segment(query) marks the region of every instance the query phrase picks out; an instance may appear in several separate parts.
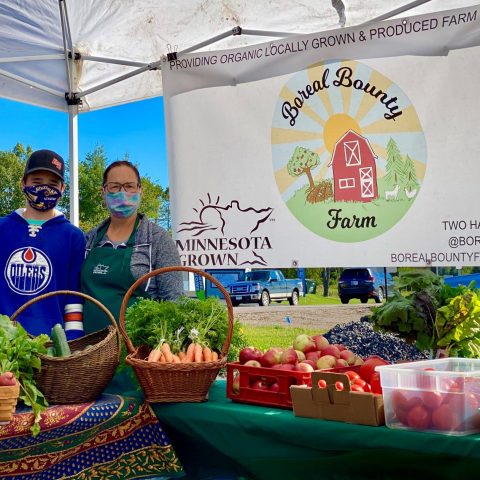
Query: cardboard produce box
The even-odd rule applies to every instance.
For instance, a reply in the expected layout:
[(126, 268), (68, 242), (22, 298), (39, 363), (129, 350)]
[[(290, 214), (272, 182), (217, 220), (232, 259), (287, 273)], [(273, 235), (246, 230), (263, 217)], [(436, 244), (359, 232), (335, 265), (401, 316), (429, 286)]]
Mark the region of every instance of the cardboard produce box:
[[(385, 424), (383, 396), (375, 393), (350, 392), (350, 382), (348, 376), (342, 373), (316, 371), (311, 374), (311, 387), (292, 385), (290, 389), (294, 415), (299, 416), (374, 426)], [(327, 383), (327, 388), (320, 388), (317, 382), (322, 379)], [(336, 382), (341, 382), (345, 388), (339, 392), (335, 387)]]

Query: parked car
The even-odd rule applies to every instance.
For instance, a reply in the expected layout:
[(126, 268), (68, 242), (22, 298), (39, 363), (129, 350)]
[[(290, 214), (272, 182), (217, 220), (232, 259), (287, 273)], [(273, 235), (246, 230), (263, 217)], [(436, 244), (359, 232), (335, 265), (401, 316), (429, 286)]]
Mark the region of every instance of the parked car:
[(363, 303), (367, 303), (369, 298), (373, 298), (376, 303), (382, 303), (385, 297), (386, 289), (389, 296), (393, 290), (394, 284), (393, 279), (390, 273), (386, 272), (387, 280), (385, 287), (385, 274), (383, 268), (365, 268), (347, 268), (342, 271), (338, 283), (338, 294), (342, 303), (347, 304), (353, 298), (358, 298)]
[(237, 306), (241, 303), (257, 303), (261, 306), (268, 306), (271, 301), (281, 302), (283, 300), (288, 300), (291, 305), (297, 305), (299, 301), (299, 297), (303, 294), (303, 287), (301, 279), (285, 279), (282, 271), (274, 269), (257, 270), (245, 273), (243, 281), (238, 281), (230, 284), (228, 289), (233, 306)]

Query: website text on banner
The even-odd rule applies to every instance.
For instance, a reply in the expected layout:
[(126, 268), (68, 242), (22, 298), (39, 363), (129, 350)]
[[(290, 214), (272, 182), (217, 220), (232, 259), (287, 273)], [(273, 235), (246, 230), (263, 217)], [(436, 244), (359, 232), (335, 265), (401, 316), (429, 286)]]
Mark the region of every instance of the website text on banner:
[(166, 113), (174, 236), (184, 264), (200, 268), (351, 266), (403, 266), (480, 265), (480, 217), (474, 209), (478, 190), (480, 137), (477, 132), (480, 112), (480, 99), (477, 93), (480, 74), (480, 6), (355, 27), (289, 38), (239, 49), (181, 55), (175, 61), (162, 64)]

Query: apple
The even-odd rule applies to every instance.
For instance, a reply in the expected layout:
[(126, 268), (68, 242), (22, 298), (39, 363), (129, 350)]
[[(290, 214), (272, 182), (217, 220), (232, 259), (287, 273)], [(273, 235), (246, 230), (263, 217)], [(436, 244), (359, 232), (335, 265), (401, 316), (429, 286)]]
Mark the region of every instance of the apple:
[(363, 365), (364, 361), (361, 357), (357, 356), (356, 355), (355, 360), (353, 364), (355, 366)]
[(316, 360), (315, 362), (311, 360), (305, 360), (299, 363), (306, 363), (310, 365), (314, 370), (317, 368), (316, 364)]
[(306, 360), (308, 360), (312, 361), (316, 363), (317, 361), (321, 356), (321, 352), (319, 351), (313, 351), (305, 354)]
[(340, 352), (347, 349), (345, 345), (341, 344), (331, 344), (336, 347), (337, 347)]
[(298, 360), (298, 362), (304, 361), (306, 359), (306, 355), (301, 351), (299, 350), (295, 350), (297, 354)]
[(259, 358), (259, 362), (260, 362), (262, 366), (267, 367), (273, 367), (273, 366), (281, 363), (282, 351), (283, 350), (275, 347), (273, 347), (268, 350)]
[(322, 357), (326, 355), (330, 355), (335, 357), (336, 358), (340, 358), (340, 351), (336, 346), (332, 345), (329, 345), (321, 349), (321, 353)]
[(295, 370), (298, 371), (302, 372), (309, 373), (314, 371), (314, 368), (309, 364), (305, 362), (300, 362), (295, 366)]
[(271, 367), (273, 369), (281, 370), (285, 370), (290, 371), (295, 370), (295, 365), (289, 364), (277, 364)]
[(273, 392), (278, 392), (280, 391), (280, 387), (278, 383), (279, 382), (274, 382), (274, 383), (270, 385), (269, 390)]
[(232, 384), (232, 390), (233, 394), (238, 395), (240, 390), (240, 375), (238, 374), (234, 376)]
[(252, 346), (247, 346), (249, 347), (244, 347), (239, 353), (239, 362), (243, 364), (250, 360), (259, 360), (263, 353), (258, 349)]
[(11, 372), (7, 371), (0, 375), (0, 386), (15, 386), (16, 384), (16, 380), (15, 375)]
[(295, 349), (291, 347), (289, 347), (282, 352), (281, 357), (281, 363), (284, 364), (290, 364), (294, 365), (296, 364), (298, 360), (298, 356)]
[(352, 365), (355, 363), (356, 355), (351, 351), (347, 349), (340, 351), (340, 358), (344, 360), (349, 364), (347, 365)]
[(330, 369), (335, 367), (336, 363), (336, 358), (333, 356), (329, 355), (325, 355), (318, 359), (317, 363), (316, 364), (317, 369)]
[(317, 350), (314, 340), (309, 336), (305, 334), (301, 334), (297, 336), (293, 342), (293, 347), (295, 350), (299, 350), (306, 354), (306, 353)]
[(315, 335), (311, 337), (314, 342), (315, 342), (317, 350), (320, 350), (325, 347), (329, 345), (329, 341), (322, 335)]
[(336, 363), (335, 368), (339, 368), (348, 367), (349, 365), (347, 361), (342, 359), (336, 359)]
[(260, 367), (262, 366), (259, 361), (255, 360), (249, 360), (243, 364), (246, 366), (255, 367)]
[(269, 390), (269, 388), (266, 382), (265, 381), (260, 379), (255, 381), (252, 386), (253, 389), (262, 390)]

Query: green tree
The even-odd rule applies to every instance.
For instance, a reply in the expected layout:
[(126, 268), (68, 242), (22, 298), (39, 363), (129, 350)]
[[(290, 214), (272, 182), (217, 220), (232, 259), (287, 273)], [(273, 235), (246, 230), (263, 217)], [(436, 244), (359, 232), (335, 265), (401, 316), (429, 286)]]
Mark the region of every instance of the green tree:
[(107, 160), (103, 146), (97, 145), (92, 152), (87, 153), (84, 160), (80, 161), (79, 166), (79, 210), (80, 228), (86, 232), (98, 224), (109, 215), (104, 203), (102, 196), (102, 188), (103, 173), (106, 167)]
[(33, 150), (29, 145), (26, 149), (21, 143), (17, 143), (11, 151), (0, 151), (0, 177), (2, 180), (2, 189), (0, 197), (0, 216), (5, 216), (17, 209), (25, 206), (25, 198), (22, 189), (21, 182), (25, 168), (26, 160)]
[(404, 186), (410, 192), (418, 188), (419, 184), (416, 173), (415, 166), (411, 158), (407, 155), (405, 160), (404, 171), (405, 182)]
[(315, 186), (311, 170), (318, 165), (319, 165), (320, 161), (318, 154), (308, 149), (298, 146), (297, 146), (294, 151), (292, 156), (289, 161), (287, 165), (287, 169), (288, 173), (292, 176), (299, 176), (306, 173), (309, 183), (309, 189), (313, 189)]
[(387, 145), (387, 160), (386, 164), (385, 187), (387, 189), (393, 189), (398, 184), (401, 188), (404, 184), (405, 178), (404, 171), (404, 167), (401, 155), (397, 145), (395, 141), (391, 138), (390, 138)]
[(160, 206), (159, 219), (159, 224), (166, 230), (171, 233), (172, 226), (171, 223), (170, 199), (169, 196), (169, 187), (166, 187), (163, 191), (161, 198), (162, 201)]

